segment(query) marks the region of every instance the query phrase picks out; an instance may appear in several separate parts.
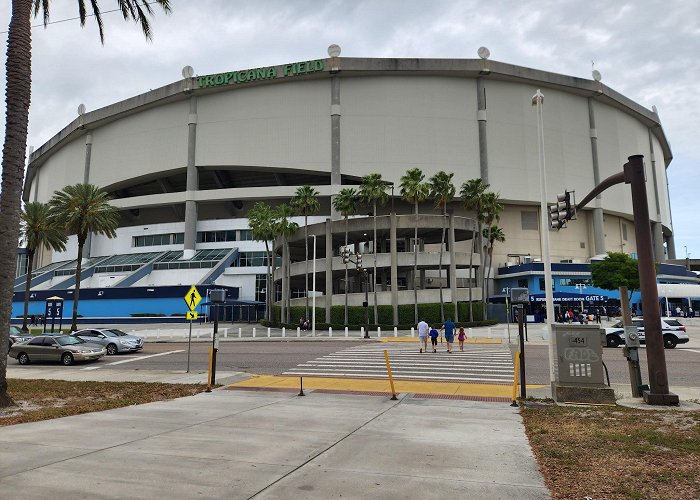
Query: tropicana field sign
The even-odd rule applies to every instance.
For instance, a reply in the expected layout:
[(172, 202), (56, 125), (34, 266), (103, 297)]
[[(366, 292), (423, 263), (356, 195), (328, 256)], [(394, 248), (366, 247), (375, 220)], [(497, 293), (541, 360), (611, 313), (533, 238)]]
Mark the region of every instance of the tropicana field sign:
[[(201, 76), (196, 77), (198, 88), (203, 88), (234, 84), (244, 83), (262, 80), (274, 79), (278, 77), (278, 67), (274, 66), (265, 67)], [(324, 59), (292, 63), (286, 64), (282, 66), (281, 77), (290, 77), (324, 71)]]

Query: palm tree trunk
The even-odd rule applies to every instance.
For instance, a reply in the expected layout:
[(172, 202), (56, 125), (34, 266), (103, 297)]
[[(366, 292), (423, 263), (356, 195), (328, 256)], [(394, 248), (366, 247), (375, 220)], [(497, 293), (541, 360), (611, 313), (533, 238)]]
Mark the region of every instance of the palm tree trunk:
[(71, 332), (77, 331), (77, 322), (78, 308), (80, 285), (81, 281), (82, 259), (83, 251), (86, 239), (86, 236), (78, 235), (78, 251), (76, 268), (75, 283), (73, 301), (73, 306), (71, 328)]
[(309, 319), (309, 281), (308, 276), (309, 272), (309, 268), (308, 235), (308, 217), (305, 213), (304, 232), (305, 238), (305, 304), (305, 319)]
[(419, 222), (418, 207), (418, 200), (415, 203), (415, 217), (414, 240), (414, 260), (413, 277), (412, 281), (414, 293), (414, 323), (417, 324), (419, 320), (418, 317), (418, 298), (416, 282), (417, 270), (418, 241), (418, 226)]
[(484, 320), (488, 319), (488, 313), (486, 303), (484, 280), (486, 273), (486, 261), (485, 250), (483, 244), (483, 237), (482, 233), (483, 229), (481, 222), (479, 224), (479, 244), (481, 267), (481, 287), (482, 295), (483, 317)]
[(272, 322), (271, 293), (271, 255), (269, 245), (269, 243), (266, 239), (265, 243), (266, 251), (266, 264), (267, 262), (266, 271), (267, 271), (266, 278), (266, 302), (265, 306), (266, 310), (266, 318), (268, 322)]
[(290, 248), (289, 243), (285, 237), (286, 255), (286, 262), (285, 271), (287, 275), (287, 299), (286, 314), (286, 318), (285, 322), (290, 324), (291, 314), (291, 283), (291, 279), (290, 264), (291, 266)]
[(439, 279), (440, 301), (441, 320), (444, 324), (445, 319), (444, 308), (443, 290), (442, 281), (442, 266), (443, 260), (444, 246), (446, 227), (446, 204), (443, 210), (442, 227), (442, 235), (440, 251), (439, 260)]
[(0, 378), (0, 408), (15, 405), (8, 393), (6, 375), (10, 325), (17, 252), (17, 236), (19, 229), (22, 185), (24, 178), (24, 167), (28, 122), (28, 114), (31, 97), (31, 28), (32, 0), (13, 1), (13, 10), (8, 32), (6, 66), (6, 113), (5, 136), (2, 161), (2, 180), (0, 202), (0, 234), (5, 235), (0, 240), (0, 289)]
[[(347, 326), (348, 324), (348, 262), (345, 262), (345, 279), (344, 284), (345, 294), (344, 317), (344, 325)], [(345, 219), (345, 241), (344, 248), (347, 252), (348, 244), (348, 217), (346, 214)], [(330, 300), (331, 294), (326, 293), (328, 294), (327, 300)]]
[(469, 316), (470, 322), (474, 322), (473, 315), (473, 306), (472, 302), (473, 298), (472, 293), (472, 275), (474, 274), (473, 269), (473, 254), (475, 250), (475, 236), (472, 232), (471, 245), (470, 257), (469, 268), (469, 288), (468, 292), (469, 296)]
[(377, 266), (376, 262), (377, 254), (377, 221), (376, 200), (373, 205), (374, 218), (373, 243), (373, 252), (374, 256), (372, 286), (374, 293), (374, 324), (377, 325), (378, 323), (378, 316), (377, 293), (376, 288)]
[(29, 331), (27, 325), (27, 321), (29, 300), (30, 294), (32, 273), (33, 265), (34, 251), (29, 249), (28, 248), (27, 257), (27, 272), (25, 286), (24, 312), (23, 317), (23, 322), (22, 329), (25, 333)]

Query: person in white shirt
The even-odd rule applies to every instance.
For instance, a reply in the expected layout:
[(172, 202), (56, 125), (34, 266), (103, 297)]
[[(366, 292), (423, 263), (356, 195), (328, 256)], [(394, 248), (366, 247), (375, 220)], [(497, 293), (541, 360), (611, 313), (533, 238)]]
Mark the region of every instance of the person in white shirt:
[(429, 330), (429, 325), (424, 321), (420, 321), (417, 326), (418, 331), (419, 341), (421, 345), (420, 352), (427, 352), (427, 341)]

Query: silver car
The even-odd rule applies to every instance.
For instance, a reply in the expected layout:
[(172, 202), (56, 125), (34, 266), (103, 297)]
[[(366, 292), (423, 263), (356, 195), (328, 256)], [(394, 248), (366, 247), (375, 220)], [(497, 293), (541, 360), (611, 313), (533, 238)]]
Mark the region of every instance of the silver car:
[(119, 329), (85, 329), (74, 332), (71, 335), (79, 338), (85, 341), (102, 345), (106, 347), (107, 355), (114, 355), (118, 353), (140, 351), (143, 347), (143, 339), (126, 333)]
[(9, 352), (9, 356), (17, 359), (19, 364), (26, 365), (33, 361), (59, 361), (66, 366), (71, 365), (76, 361), (96, 360), (106, 355), (106, 349), (102, 346), (88, 343), (78, 338), (67, 335), (43, 335), (32, 339), (26, 342), (14, 343)]

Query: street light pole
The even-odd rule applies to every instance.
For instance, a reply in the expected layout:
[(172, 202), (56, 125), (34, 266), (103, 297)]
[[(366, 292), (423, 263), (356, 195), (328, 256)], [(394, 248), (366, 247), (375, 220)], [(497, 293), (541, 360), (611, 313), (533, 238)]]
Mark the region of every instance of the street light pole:
[[(575, 284), (575, 288), (576, 287), (579, 294), (582, 294), (582, 290), (586, 288), (586, 285), (581, 283), (579, 283)], [(581, 298), (581, 313), (583, 313), (584, 307), (583, 302), (584, 304), (583, 298)]]
[(548, 346), (550, 373), (550, 381), (555, 382), (554, 360), (554, 347), (552, 325), (554, 318), (554, 313), (549, 234), (550, 223), (549, 222), (549, 210), (547, 204), (547, 195), (546, 172), (544, 145), (543, 114), (543, 95), (539, 88), (536, 93), (532, 98), (532, 105), (536, 107), (537, 115), (538, 139), (538, 148), (540, 168), (540, 213), (541, 217), (540, 228), (541, 244), (542, 248), (545, 283), (546, 315), (546, 328), (548, 332)]
[[(316, 310), (315, 306), (316, 302), (316, 262), (317, 254), (316, 235), (311, 235), (313, 239), (313, 264), (312, 268), (313, 278), (313, 284), (312, 307), (312, 337), (315, 337), (316, 331)], [(326, 292), (326, 300), (328, 300), (328, 295)]]

